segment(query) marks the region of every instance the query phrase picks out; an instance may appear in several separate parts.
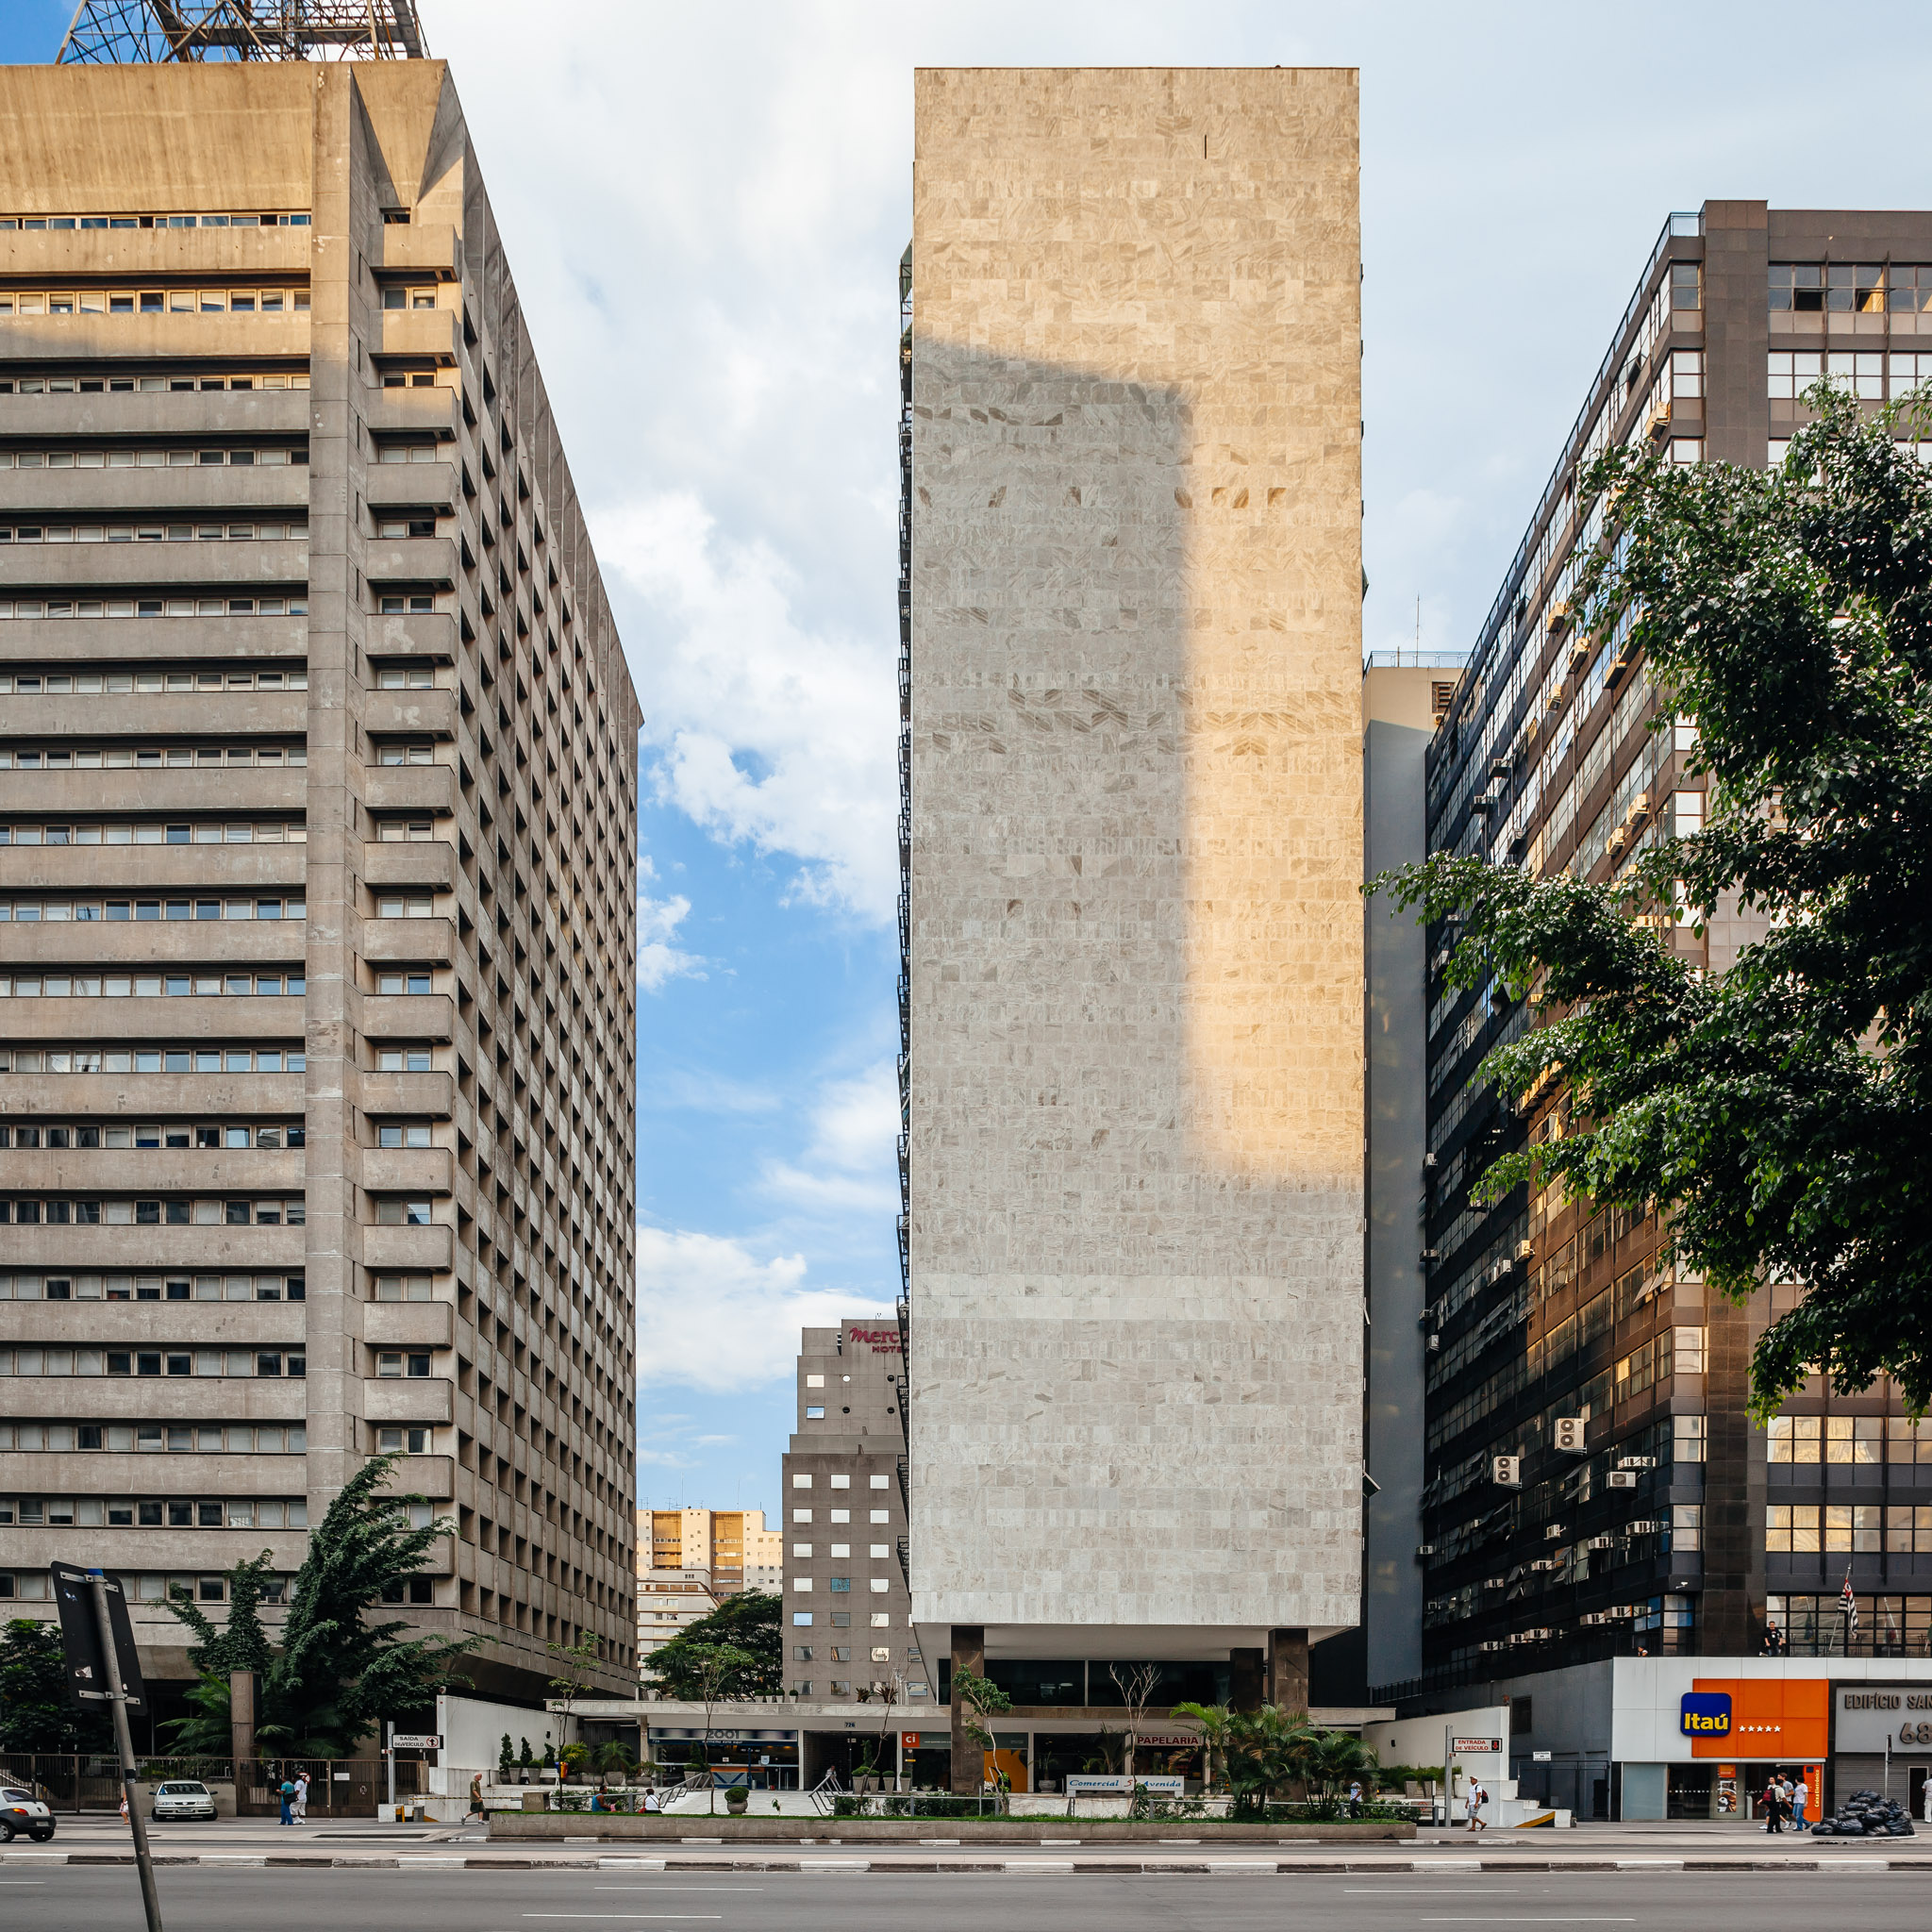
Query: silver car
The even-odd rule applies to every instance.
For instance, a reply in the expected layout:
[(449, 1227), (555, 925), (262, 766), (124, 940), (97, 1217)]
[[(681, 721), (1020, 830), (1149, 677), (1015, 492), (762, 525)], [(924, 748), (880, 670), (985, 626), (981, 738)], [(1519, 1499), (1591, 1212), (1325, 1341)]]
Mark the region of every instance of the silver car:
[(11, 1842), (16, 1835), (23, 1832), (35, 1840), (45, 1841), (54, 1838), (56, 1824), (50, 1807), (39, 1799), (31, 1790), (0, 1782), (0, 1843)]
[(176, 1778), (161, 1783), (155, 1790), (151, 1816), (157, 1822), (190, 1819), (213, 1820), (218, 1816), (214, 1798), (203, 1782)]

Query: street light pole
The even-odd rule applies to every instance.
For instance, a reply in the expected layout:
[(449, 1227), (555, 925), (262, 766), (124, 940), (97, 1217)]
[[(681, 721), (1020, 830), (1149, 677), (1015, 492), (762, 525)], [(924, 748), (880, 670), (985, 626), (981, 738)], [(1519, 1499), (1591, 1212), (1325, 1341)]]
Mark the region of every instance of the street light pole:
[(151, 1853), (136, 1787), (137, 1771), (104, 1574), (94, 1569), (90, 1574), (108, 1693), (111, 1710), (124, 1793), (132, 1834), (148, 1932), (163, 1932)]

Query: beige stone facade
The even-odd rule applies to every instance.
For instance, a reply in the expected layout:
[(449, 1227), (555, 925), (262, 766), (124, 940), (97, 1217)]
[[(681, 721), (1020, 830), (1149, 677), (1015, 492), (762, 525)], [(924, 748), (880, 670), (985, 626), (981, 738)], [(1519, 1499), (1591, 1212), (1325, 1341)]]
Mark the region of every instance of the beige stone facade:
[(1360, 1558), (1363, 1098), (1358, 220), (1356, 77), (1350, 70), (928, 70), (918, 75), (913, 253), (909, 1224), (912, 1596), (919, 1624), (986, 1626), (988, 1653), (1223, 1655), (1278, 1625), (1329, 1631), (1357, 1622)]
[[(634, 1680), (632, 1222), (637, 705), (459, 106), (441, 62), (0, 70), (0, 1586), (27, 1609), (52, 1556), (108, 1564), (147, 1597), (171, 1579), (217, 1603), (225, 1568), (266, 1547), (285, 1578), (341, 1482), (377, 1449), (406, 1452), (398, 1482), (456, 1524), (402, 1612), (422, 1627), (480, 1632), (479, 1688), (541, 1693), (550, 1641), (603, 1638), (611, 1687)], [(184, 1674), (177, 1626), (143, 1616), (152, 1670)]]

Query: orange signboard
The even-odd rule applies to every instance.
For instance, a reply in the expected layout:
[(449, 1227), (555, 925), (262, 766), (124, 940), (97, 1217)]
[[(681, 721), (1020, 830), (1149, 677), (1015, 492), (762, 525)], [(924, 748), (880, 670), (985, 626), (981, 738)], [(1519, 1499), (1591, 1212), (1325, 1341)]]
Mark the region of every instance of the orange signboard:
[(1691, 1736), (1691, 1757), (1815, 1763), (1829, 1755), (1829, 1692), (1827, 1680), (1746, 1679), (1710, 1679), (1700, 1677), (1692, 1680), (1695, 1692), (1727, 1693), (1731, 1700), (1731, 1725), (1726, 1736)]

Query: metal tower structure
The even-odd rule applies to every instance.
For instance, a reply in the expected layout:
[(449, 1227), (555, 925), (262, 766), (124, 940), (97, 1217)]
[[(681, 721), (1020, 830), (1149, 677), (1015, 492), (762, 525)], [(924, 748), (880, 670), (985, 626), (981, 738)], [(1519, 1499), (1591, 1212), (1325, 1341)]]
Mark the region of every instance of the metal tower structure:
[(414, 0), (81, 0), (57, 57), (58, 63), (130, 64), (145, 62), (348, 59), (425, 58), (427, 53)]

